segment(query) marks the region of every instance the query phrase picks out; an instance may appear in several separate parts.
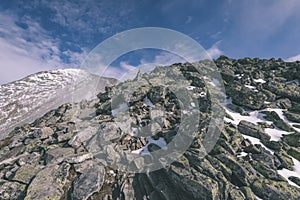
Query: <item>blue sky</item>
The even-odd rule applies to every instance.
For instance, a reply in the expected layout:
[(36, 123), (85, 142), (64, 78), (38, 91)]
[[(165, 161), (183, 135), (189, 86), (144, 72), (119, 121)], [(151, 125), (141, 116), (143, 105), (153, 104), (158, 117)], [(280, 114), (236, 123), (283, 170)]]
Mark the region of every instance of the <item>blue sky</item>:
[[(274, 58), (280, 58), (291, 61), (300, 59), (300, 1), (296, 0), (182, 0), (100, 0), (54, 0), (50, 1), (44, 0), (19, 1), (15, 0), (1, 0), (0, 7), (0, 70), (0, 84), (12, 81), (38, 71), (59, 68), (78, 67), (91, 50), (104, 40), (115, 34), (129, 29), (141, 27), (162, 27), (172, 29), (183, 33), (198, 41), (214, 59), (222, 54), (235, 58), (249, 57)], [(114, 63), (120, 70), (140, 65), (146, 62), (153, 63), (169, 64), (179, 59), (165, 52), (153, 51), (141, 51), (124, 56)]]

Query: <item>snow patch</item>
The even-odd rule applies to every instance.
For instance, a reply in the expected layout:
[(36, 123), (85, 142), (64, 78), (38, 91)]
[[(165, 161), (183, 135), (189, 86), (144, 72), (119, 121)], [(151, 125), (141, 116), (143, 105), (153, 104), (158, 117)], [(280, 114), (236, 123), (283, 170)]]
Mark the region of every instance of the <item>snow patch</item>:
[(277, 170), (278, 173), (286, 179), (289, 183), (290, 184), (295, 186), (299, 188), (300, 188), (298, 185), (288, 179), (290, 176), (294, 176), (300, 178), (300, 162), (296, 159), (292, 157), (291, 157), (293, 161), (294, 165), (293, 167), (293, 171), (286, 169), (285, 168), (281, 170)]
[(243, 74), (236, 74), (235, 76), (239, 79), (240, 79), (245, 75)]
[(237, 156), (238, 157), (244, 157), (248, 155), (248, 153), (244, 152), (239, 152)]
[(268, 124), (272, 124), (272, 122), (267, 120), (263, 118), (264, 114), (259, 112), (260, 111), (254, 111), (246, 112), (250, 116), (245, 116), (240, 114), (240, 113), (235, 112), (225, 107), (226, 112), (234, 119), (232, 120), (227, 118), (227, 121), (232, 123), (233, 124), (238, 125), (240, 121), (244, 120), (247, 121), (252, 122), (250, 123), (258, 124), (258, 122), (266, 122)]
[(277, 128), (271, 129), (273, 128), (266, 128), (264, 129), (265, 133), (267, 133), (270, 137), (271, 135), (271, 139), (269, 140), (273, 141), (271, 140), (276, 141), (280, 141), (282, 136), (285, 135), (292, 134), (289, 132), (287, 132)]
[(246, 87), (254, 91), (254, 92), (258, 92), (257, 88), (254, 86), (245, 84), (245, 88)]
[(259, 83), (266, 83), (266, 81), (262, 79), (254, 79), (254, 82)]

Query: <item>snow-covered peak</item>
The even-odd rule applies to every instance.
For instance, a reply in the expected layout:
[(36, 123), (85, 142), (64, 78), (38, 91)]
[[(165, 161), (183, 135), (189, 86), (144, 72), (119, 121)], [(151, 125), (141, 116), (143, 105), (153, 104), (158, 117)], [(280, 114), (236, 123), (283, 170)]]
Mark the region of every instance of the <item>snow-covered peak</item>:
[(102, 77), (88, 73), (88, 72), (78, 69), (57, 69), (59, 70), (45, 71), (41, 72), (25, 77), (25, 78), (8, 84), (0, 85), (0, 139), (6, 135), (15, 127), (21, 124), (30, 122), (39, 117), (48, 111), (57, 107), (62, 104), (72, 102), (78, 102), (84, 99), (88, 99), (95, 98), (96, 93), (103, 91), (105, 87), (116, 83), (116, 80)]

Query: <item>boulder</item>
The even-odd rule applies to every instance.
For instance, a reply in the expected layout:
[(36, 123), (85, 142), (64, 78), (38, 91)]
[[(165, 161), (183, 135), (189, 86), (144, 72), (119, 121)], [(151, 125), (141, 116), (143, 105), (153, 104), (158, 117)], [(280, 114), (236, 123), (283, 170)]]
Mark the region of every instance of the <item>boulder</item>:
[(94, 165), (89, 167), (73, 182), (73, 190), (71, 195), (71, 199), (74, 200), (85, 200), (87, 199), (92, 195), (97, 192), (99, 192), (103, 184), (105, 176), (105, 170), (103, 166), (98, 165)]
[(242, 120), (238, 125), (238, 130), (243, 134), (251, 136), (265, 141), (269, 141), (271, 137), (265, 133), (264, 133), (263, 129), (259, 126), (247, 121)]
[(64, 191), (65, 188), (68, 183), (68, 177), (70, 168), (70, 164), (64, 163), (60, 165), (53, 165), (45, 168), (38, 173), (30, 184), (27, 190), (27, 194), (26, 195), (25, 200), (38, 199), (47, 199), (58, 200), (62, 198), (65, 194), (66, 191)]

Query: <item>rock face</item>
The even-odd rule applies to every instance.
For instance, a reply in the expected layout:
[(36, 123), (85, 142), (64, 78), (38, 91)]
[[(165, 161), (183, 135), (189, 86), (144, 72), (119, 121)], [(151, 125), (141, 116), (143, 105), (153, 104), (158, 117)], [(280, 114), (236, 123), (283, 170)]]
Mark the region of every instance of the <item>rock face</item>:
[[(108, 87), (93, 100), (72, 104), (64, 104), (56, 109), (50, 111), (30, 124), (25, 124), (16, 128), (0, 141), (0, 199), (84, 199), (88, 200), (99, 199), (151, 199), (191, 200), (212, 199), (242, 199), (253, 200), (258, 197), (262, 199), (300, 199), (300, 164), (300, 125), (298, 119), (300, 114), (299, 87), (300, 63), (286, 63), (281, 60), (242, 59), (236, 60), (221, 56), (215, 62), (222, 76), (229, 103), (219, 104), (220, 110), (228, 112), (212, 151), (205, 152), (205, 138), (213, 136), (205, 134), (211, 121), (215, 122), (213, 116), (211, 95), (218, 92), (218, 85), (215, 80), (208, 81), (190, 64), (177, 64), (167, 67), (158, 67), (149, 74), (140, 74), (133, 80), (124, 82), (112, 87)], [(177, 148), (184, 147), (185, 141), (192, 139), (185, 151), (165, 166), (158, 153)], [(153, 171), (132, 173), (156, 161), (163, 167)], [(199, 123), (192, 127), (183, 118), (191, 113), (189, 120), (199, 118)], [(181, 129), (185, 134), (192, 130), (194, 135), (178, 134)], [(215, 89), (209, 90), (206, 83), (214, 85)], [(208, 64), (206, 60), (197, 64)], [(183, 91), (178, 85), (185, 86)]]

